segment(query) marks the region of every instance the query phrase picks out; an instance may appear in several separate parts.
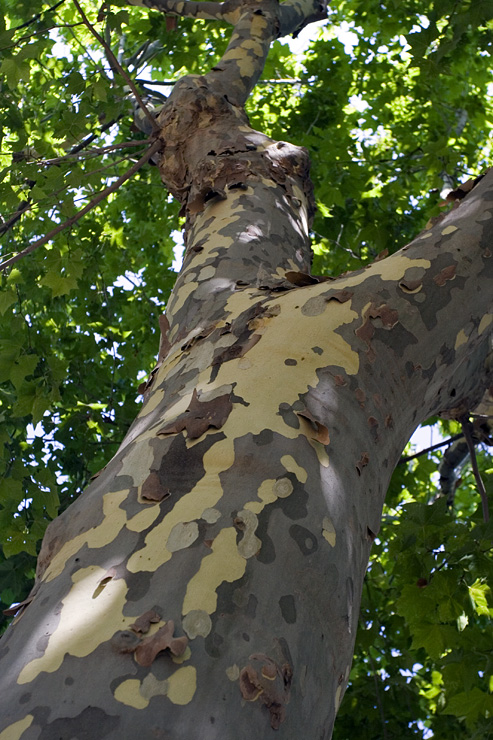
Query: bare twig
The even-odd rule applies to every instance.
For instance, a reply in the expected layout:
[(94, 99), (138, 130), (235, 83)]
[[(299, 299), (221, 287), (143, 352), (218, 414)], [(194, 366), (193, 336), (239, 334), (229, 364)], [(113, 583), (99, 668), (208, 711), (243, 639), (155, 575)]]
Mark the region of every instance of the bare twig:
[(401, 464), (410, 461), (428, 453), (434, 450), (442, 447), (451, 443), (464, 436), (464, 433), (459, 433), (439, 443), (433, 445), (414, 454), (409, 456), (405, 456), (401, 457), (398, 464)]
[(3, 270), (10, 266), (49, 241), (55, 236), (66, 228), (71, 227), (87, 213), (93, 209), (96, 205), (118, 189), (127, 180), (131, 177), (161, 148), (162, 144), (161, 140), (155, 140), (144, 155), (114, 183), (99, 193), (83, 208), (72, 217), (58, 226), (46, 235), (34, 242), (17, 254), (0, 264), (0, 270)]
[(71, 159), (87, 159), (99, 156), (121, 148), (142, 146), (150, 143), (150, 139), (140, 139), (142, 140), (129, 141), (116, 144), (107, 145), (96, 149), (92, 149), (80, 157), (78, 153), (72, 154), (70, 153), (63, 156), (47, 160), (34, 160), (39, 164), (47, 166), (57, 165)]
[[(308, 86), (312, 83), (308, 81), (304, 81), (298, 78), (281, 78), (277, 79), (266, 79), (257, 81), (257, 85), (299, 85)], [(174, 86), (178, 80), (167, 80), (157, 81), (140, 78), (136, 78), (135, 82), (145, 85), (160, 86)]]
[(78, 1), (74, 0), (73, 1), (84, 23), (90, 32), (98, 41), (102, 46), (106, 52), (107, 58), (112, 60), (114, 67), (125, 80), (130, 88), (141, 109), (152, 125), (152, 131), (157, 132), (159, 128), (155, 118), (144, 103), (136, 86), (125, 70), (121, 66), (110, 47), (103, 38), (96, 30), (89, 21)]
[(80, 21), (72, 24), (57, 24), (35, 31), (30, 34), (24, 35), (17, 39), (11, 44), (0, 48), (0, 51), (4, 51), (15, 47), (23, 42), (28, 40), (36, 36), (42, 35), (46, 35), (49, 31), (54, 30), (60, 28), (69, 28), (71, 29), (79, 26), (84, 24)]
[(486, 490), (478, 467), (476, 453), (473, 438), (473, 428), (468, 414), (466, 414), (458, 419), (462, 426), (463, 434), (467, 444), (470, 456), (472, 469), (481, 498), (482, 504), (483, 518), (485, 522), (489, 521), (488, 499)]
[(13, 30), (18, 30), (26, 27), (32, 24), (41, 18), (41, 16), (48, 12), (56, 10), (60, 6), (66, 1), (64, 0), (59, 0), (58, 2), (46, 9), (41, 11), (34, 16), (28, 21), (14, 28)]
[(32, 208), (33, 204), (30, 198), (26, 200), (22, 200), (18, 206), (15, 212), (5, 222), (1, 224), (0, 229), (0, 236), (2, 236), (21, 218), (24, 213)]

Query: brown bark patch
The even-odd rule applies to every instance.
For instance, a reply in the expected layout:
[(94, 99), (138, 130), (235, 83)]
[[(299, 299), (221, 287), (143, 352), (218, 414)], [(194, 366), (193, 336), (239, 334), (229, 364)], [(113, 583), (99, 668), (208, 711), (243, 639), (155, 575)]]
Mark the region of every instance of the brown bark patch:
[(252, 702), (258, 700), (267, 707), (270, 714), (270, 723), (272, 728), (277, 730), (285, 719), (286, 711), (285, 707), (289, 701), (293, 671), (291, 665), (286, 662), (281, 666), (265, 654), (255, 654), (250, 656), (249, 663), (240, 671), (239, 682), (240, 689), (243, 699)]
[(358, 475), (361, 475), (363, 468), (367, 466), (369, 462), (369, 456), (367, 452), (363, 452), (361, 456), (359, 461), (356, 464), (356, 469), (358, 473)]
[(340, 303), (344, 303), (351, 299), (353, 295), (353, 292), (348, 290), (341, 290), (336, 292), (332, 293), (326, 297), (326, 301), (336, 300)]
[(398, 314), (396, 310), (391, 308), (387, 304), (383, 304), (377, 307), (373, 306), (370, 309), (368, 315), (372, 319), (380, 318), (384, 328), (390, 329), (397, 324), (398, 320)]
[(158, 473), (155, 471), (151, 471), (147, 479), (143, 482), (140, 493), (141, 499), (146, 501), (155, 502), (159, 502), (169, 497), (170, 493), (169, 489), (163, 486), (160, 480)]
[(407, 293), (413, 293), (417, 292), (421, 289), (422, 285), (422, 280), (420, 279), (410, 280), (412, 279), (402, 279), (399, 283), (400, 288)]
[(392, 415), (390, 414), (386, 416), (385, 421), (385, 427), (389, 429), (393, 429), (394, 428), (394, 424)]
[(456, 265), (451, 265), (444, 268), (433, 278), (433, 282), (440, 287), (444, 285), (448, 280), (453, 280), (455, 277), (456, 269)]
[(142, 640), (135, 650), (135, 659), (140, 666), (148, 667), (152, 664), (159, 653), (167, 649), (175, 656), (179, 656), (183, 654), (188, 644), (188, 638), (185, 636), (177, 638), (173, 637), (174, 629), (174, 623), (171, 619), (153, 635)]
[(355, 389), (355, 396), (361, 408), (365, 408), (366, 395), (364, 391), (360, 388)]
[(139, 636), (130, 630), (123, 630), (115, 633), (111, 639), (111, 646), (116, 652), (124, 654), (133, 653), (136, 649), (140, 642)]
[(371, 323), (368, 317), (364, 321), (361, 326), (356, 329), (355, 332), (356, 336), (366, 343), (369, 346), (375, 332), (375, 329)]
[(339, 374), (334, 376), (334, 378), (336, 385), (340, 387), (348, 385), (347, 384), (347, 380), (341, 375)]
[(134, 623), (130, 625), (130, 629), (137, 633), (146, 633), (149, 631), (151, 623), (157, 623), (161, 620), (161, 615), (157, 611), (153, 610), (149, 610), (140, 616)]
[(182, 431), (186, 431), (189, 439), (196, 439), (206, 432), (210, 428), (220, 429), (226, 421), (232, 409), (232, 403), (230, 394), (225, 394), (210, 401), (200, 401), (196, 388), (194, 389), (190, 403), (186, 411), (175, 420), (164, 426), (158, 431), (158, 435), (176, 434)]
[(324, 445), (330, 444), (330, 437), (328, 429), (325, 425), (316, 419), (313, 415), (308, 409), (305, 409), (301, 412), (297, 412), (297, 416), (301, 417), (308, 421), (313, 430), (312, 438)]
[(2, 612), (6, 617), (16, 616), (20, 612), (22, 613), (33, 600), (34, 596), (30, 596), (22, 601), (6, 609)]
[(158, 320), (161, 333), (160, 344), (159, 348), (158, 361), (158, 366), (165, 359), (169, 352), (171, 345), (168, 338), (169, 326), (169, 322), (165, 314), (160, 315)]
[(310, 285), (333, 280), (333, 278), (326, 276), (314, 276), (307, 273), (295, 271), (288, 271), (284, 274), (287, 281), (298, 287), (302, 287)]

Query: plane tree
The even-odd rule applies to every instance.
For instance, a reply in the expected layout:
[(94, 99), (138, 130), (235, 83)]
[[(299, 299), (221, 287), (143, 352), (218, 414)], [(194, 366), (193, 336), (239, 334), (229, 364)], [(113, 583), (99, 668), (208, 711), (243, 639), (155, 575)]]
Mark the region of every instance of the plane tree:
[[(469, 473), (448, 511), (432, 480), (433, 462), (419, 458), (399, 465), (404, 448), (419, 423), (441, 416), (442, 431), (489, 443), (492, 315), (491, 173), (480, 174), (488, 156), (489, 15), (487, 3), (451, 10), (418, 2), (413, 10), (335, 3), (331, 23), (351, 22), (358, 39), (348, 56), (329, 29), (314, 45), (300, 68), (276, 40), (326, 16), (320, 2), (183, 2), (156, 0), (157, 14), (62, 2), (47, 9), (5, 3), (13, 21), (1, 33), (5, 93), (3, 263), (2, 393), (4, 458), (2, 599), (16, 601), (14, 622), (2, 639), (2, 734), (4, 738), (105, 737), (271, 737), (329, 737), (350, 676), (353, 684), (333, 737), (389, 737), (403, 730), (413, 736), (460, 737), (464, 728), (484, 738), (490, 713), (491, 531), (486, 496)], [(170, 218), (184, 227), (185, 258), (172, 291)], [(137, 391), (134, 379), (152, 353), (157, 325), (161, 336), (157, 364)], [(38, 543), (49, 518), (32, 591), (24, 593)], [(177, 38), (174, 16), (207, 20), (206, 31), (185, 24)], [(129, 423), (138, 391), (144, 401), (135, 421)], [(441, 212), (437, 190), (451, 191)], [(314, 153), (314, 197), (308, 149)], [(351, 675), (358, 620), (362, 624)], [(396, 465), (384, 516), (381, 509)]]

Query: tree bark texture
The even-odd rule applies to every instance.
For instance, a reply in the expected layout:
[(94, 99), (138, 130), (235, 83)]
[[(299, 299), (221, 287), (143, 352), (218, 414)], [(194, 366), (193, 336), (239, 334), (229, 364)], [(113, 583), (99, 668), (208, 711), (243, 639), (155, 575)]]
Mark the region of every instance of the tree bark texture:
[[(262, 1), (237, 4), (189, 3), (191, 10), (229, 19), (236, 27), (223, 60), (205, 76), (189, 76), (178, 83), (159, 116), (164, 151), (159, 164), (165, 185), (181, 200), (187, 218), (185, 262), (161, 324), (163, 334), (158, 363), (146, 386), (143, 407), (115, 457), (71, 507), (50, 525), (40, 554), (36, 586), (0, 645), (0, 740), (47, 740), (79, 738), (196, 740), (328, 738), (349, 677), (363, 578), (391, 473), (416, 425), (431, 415), (474, 407), (491, 377), (493, 245), (493, 171), (455, 209), (397, 253), (366, 268), (329, 281), (310, 276), (309, 225), (313, 207), (307, 151), (285, 142), (277, 142), (251, 129), (242, 107), (260, 72), (272, 37), (293, 31), (324, 10), (310, 0), (278, 4)], [(152, 7), (184, 14), (183, 3), (161, 0)]]

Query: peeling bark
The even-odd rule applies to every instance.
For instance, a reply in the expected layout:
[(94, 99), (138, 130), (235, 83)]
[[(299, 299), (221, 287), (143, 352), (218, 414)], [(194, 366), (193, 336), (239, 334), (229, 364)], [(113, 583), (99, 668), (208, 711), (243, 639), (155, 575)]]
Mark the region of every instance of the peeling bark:
[(161, 324), (163, 336), (158, 365), (147, 385), (143, 407), (116, 455), (71, 508), (47, 529), (35, 590), (1, 644), (1, 737), (11, 740), (53, 740), (57, 738), (237, 738), (328, 738), (349, 677), (363, 579), (391, 473), (416, 425), (431, 415), (477, 404), (491, 379), (493, 172), (488, 173), (445, 218), (394, 255), (331, 282), (310, 277), (309, 223), (313, 208), (307, 151), (251, 130), (242, 106), (261, 70), (270, 41), (279, 33), (292, 32), (321, 13), (317, 2), (188, 3), (158, 0), (144, 4), (172, 13), (229, 20), (236, 28), (223, 60), (208, 75), (187, 77), (178, 83), (159, 116), (164, 151), (159, 167), (166, 186), (180, 199), (187, 223), (185, 262)]

